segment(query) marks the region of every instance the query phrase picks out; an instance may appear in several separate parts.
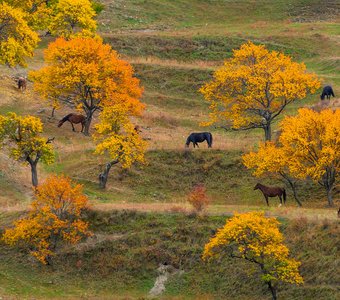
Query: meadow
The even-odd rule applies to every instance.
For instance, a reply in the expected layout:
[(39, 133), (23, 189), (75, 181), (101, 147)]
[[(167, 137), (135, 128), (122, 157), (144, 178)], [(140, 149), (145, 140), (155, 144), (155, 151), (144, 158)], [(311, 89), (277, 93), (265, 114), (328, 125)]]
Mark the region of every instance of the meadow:
[[(161, 299), (268, 299), (266, 291), (253, 274), (257, 272), (241, 262), (222, 261), (217, 265), (206, 265), (201, 262), (202, 247), (233, 212), (263, 210), (268, 215), (279, 217), (282, 230), (293, 255), (302, 262), (301, 271), (306, 283), (301, 287), (282, 286), (279, 292), (283, 299), (338, 299), (339, 295), (339, 222), (334, 208), (328, 208), (324, 190), (310, 181), (303, 182), (299, 188), (303, 208), (298, 208), (289, 190), (287, 207), (277, 208), (278, 200), (273, 198), (268, 209), (260, 192), (252, 190), (257, 181), (272, 185), (283, 185), (280, 181), (270, 178), (256, 179), (242, 164), (241, 155), (255, 148), (263, 138), (262, 130), (237, 132), (199, 126), (208, 116), (208, 104), (197, 90), (211, 78), (213, 71), (232, 55), (232, 51), (249, 40), (289, 55), (295, 60), (306, 64), (308, 70), (316, 73), (324, 84), (332, 84), (336, 97), (331, 103), (339, 103), (340, 85), (340, 7), (336, 0), (241, 1), (227, 0), (127, 0), (101, 0), (105, 10), (98, 16), (99, 32), (107, 43), (132, 65), (144, 88), (142, 102), (147, 105), (144, 115), (134, 122), (142, 127), (141, 135), (148, 141), (147, 164), (126, 170), (114, 165), (105, 191), (98, 188), (98, 176), (108, 159), (93, 155), (94, 145), (90, 138), (72, 131), (69, 123), (57, 129), (58, 120), (75, 109), (66, 105), (56, 112), (56, 117), (50, 118), (51, 108), (35, 93), (31, 81), (24, 93), (18, 91), (12, 76), (22, 75), (43, 65), (43, 51), (52, 38), (43, 38), (27, 69), (0, 67), (0, 113), (13, 112), (38, 116), (44, 121), (45, 137), (55, 137), (56, 162), (49, 166), (39, 165), (40, 181), (52, 173), (65, 174), (82, 183), (94, 209), (86, 215), (97, 238), (60, 251), (52, 268), (45, 268), (30, 260), (21, 249), (11, 249), (0, 243), (0, 296), (4, 299), (48, 298), (91, 299), (144, 299), (154, 283), (158, 264), (166, 262), (185, 271), (184, 275), (171, 278)], [(0, 231), (25, 211), (32, 198), (29, 168), (9, 159), (5, 153), (0, 153)], [(195, 216), (186, 202), (187, 193), (198, 183), (205, 183), (211, 203), (205, 215)], [(213, 148), (185, 149), (184, 143), (191, 131), (212, 131), (214, 138)], [(310, 107), (319, 102), (320, 91), (289, 106), (284, 115), (295, 115), (299, 107)], [(273, 127), (275, 137), (278, 130), (278, 120)], [(334, 196), (337, 207), (339, 203), (339, 193)]]

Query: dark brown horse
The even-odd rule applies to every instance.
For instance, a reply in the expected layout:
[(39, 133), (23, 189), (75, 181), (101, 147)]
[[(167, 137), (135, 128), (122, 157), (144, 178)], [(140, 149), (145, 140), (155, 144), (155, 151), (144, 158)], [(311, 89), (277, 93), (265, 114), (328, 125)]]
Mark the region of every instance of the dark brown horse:
[(267, 205), (268, 206), (269, 206), (268, 197), (274, 197), (278, 196), (280, 200), (281, 205), (282, 203), (282, 196), (283, 198), (283, 203), (287, 202), (286, 201), (286, 192), (284, 188), (276, 187), (268, 187), (263, 185), (259, 183), (258, 182), (254, 188), (254, 190), (260, 189), (263, 194), (265, 198)]
[(23, 77), (19, 77), (17, 82), (18, 84), (18, 89), (22, 91), (26, 90), (27, 86), (27, 82), (25, 78)]
[(81, 131), (82, 133), (85, 126), (86, 118), (86, 117), (80, 114), (78, 114), (70, 113), (60, 120), (58, 124), (58, 127), (60, 127), (62, 126), (64, 122), (68, 121), (70, 122), (72, 126), (72, 130), (75, 131), (74, 125), (72, 124), (77, 124), (81, 123), (82, 127)]

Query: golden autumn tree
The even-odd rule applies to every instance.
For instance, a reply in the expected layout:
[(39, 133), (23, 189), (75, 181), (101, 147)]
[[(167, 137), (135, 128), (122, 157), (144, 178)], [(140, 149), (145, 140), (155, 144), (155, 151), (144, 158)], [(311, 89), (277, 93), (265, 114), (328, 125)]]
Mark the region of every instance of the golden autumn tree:
[(299, 262), (293, 259), (289, 258), (289, 250), (283, 243), (283, 237), (278, 227), (279, 223), (275, 218), (266, 218), (262, 212), (251, 212), (243, 214), (237, 214), (226, 222), (225, 226), (218, 230), (217, 234), (205, 245), (203, 256), (203, 260), (215, 260), (222, 256), (226, 256), (232, 258), (243, 259), (258, 266), (262, 275), (261, 276), (262, 281), (267, 285), (273, 300), (277, 300), (277, 287), (280, 282), (284, 282), (294, 284), (303, 284), (303, 279), (299, 273), (298, 267), (301, 266)]
[(53, 6), (59, 1), (57, 0), (24, 0), (26, 1), (18, 0), (6, 0), (7, 3), (13, 7), (18, 8), (25, 12), (26, 16), (25, 18), (30, 26), (36, 30), (45, 30), (48, 26), (51, 19), (52, 14), (53, 10)]
[(289, 166), (290, 161), (290, 157), (286, 155), (286, 154), (282, 148), (277, 146), (272, 142), (268, 142), (260, 144), (257, 152), (251, 152), (243, 155), (242, 157), (244, 165), (249, 169), (253, 169), (253, 175), (257, 177), (270, 176), (283, 180), (292, 189), (294, 197), (299, 206), (303, 206), (299, 199), (297, 195), (297, 183), (298, 179), (291, 174)]
[(0, 115), (0, 147), (8, 149), (10, 157), (15, 160), (29, 165), (31, 169), (32, 183), (33, 186), (38, 186), (37, 164), (41, 161), (46, 164), (50, 164), (54, 162), (54, 152), (51, 143), (54, 138), (45, 139), (40, 135), (43, 131), (43, 125), (40, 119), (32, 116), (19, 116), (14, 113), (8, 113), (6, 116)]
[(99, 184), (101, 188), (105, 188), (110, 170), (113, 165), (120, 163), (123, 168), (130, 168), (134, 162), (144, 163), (145, 161), (144, 154), (146, 150), (147, 144), (141, 137), (135, 127), (129, 119), (129, 108), (123, 105), (107, 106), (100, 114), (99, 119), (99, 123), (95, 126), (96, 130), (96, 133), (94, 137), (97, 145), (95, 151), (96, 154), (102, 155), (106, 154), (111, 160), (105, 165), (105, 169), (99, 176)]
[(41, 185), (35, 189), (35, 199), (31, 205), (31, 209), (28, 216), (15, 222), (14, 227), (6, 230), (3, 236), (3, 240), (9, 245), (13, 245), (17, 244), (28, 248), (31, 255), (38, 259), (42, 264), (50, 264), (53, 255), (55, 255), (55, 250), (65, 242), (73, 244), (77, 243), (83, 238), (91, 234), (88, 228), (88, 223), (81, 219), (81, 214), (88, 206), (88, 199), (83, 193), (81, 185), (73, 183), (70, 179), (64, 176), (60, 176), (52, 175)]
[(281, 145), (289, 164), (290, 173), (298, 178), (303, 179), (309, 178), (323, 186), (326, 192), (329, 206), (333, 206), (332, 193), (339, 175), (340, 167), (340, 109), (333, 111), (329, 109), (318, 112), (308, 109), (300, 109), (297, 116), (287, 117), (282, 121), (281, 126), (282, 132), (279, 139)]
[(37, 91), (47, 99), (59, 99), (62, 97), (68, 97), (74, 104), (79, 109), (84, 111), (86, 115), (86, 122), (84, 134), (88, 136), (93, 115), (97, 110), (101, 110), (106, 107), (118, 104), (123, 104), (128, 110), (128, 115), (135, 115), (140, 113), (144, 106), (139, 100), (142, 94), (142, 89), (139, 84), (139, 80), (135, 78), (133, 69), (129, 63), (119, 58), (119, 55), (109, 45), (103, 44), (102, 40), (98, 38), (91, 38), (77, 37), (70, 40), (62, 38), (58, 38), (55, 42), (51, 43), (45, 53), (45, 58), (46, 66), (39, 70), (30, 73), (31, 78), (34, 80), (34, 86)]
[(68, 38), (78, 32), (83, 30), (89, 33), (94, 33), (96, 29), (96, 22), (93, 18), (95, 17), (95, 12), (90, 1), (88, 0), (59, 0), (54, 9), (54, 14), (51, 21), (49, 29), (52, 35), (60, 36)]
[(33, 56), (33, 52), (36, 47), (39, 40), (37, 33), (32, 30), (27, 23), (26, 19), (26, 15), (21, 9), (13, 8), (4, 2), (0, 4), (0, 64), (6, 64), (12, 67), (16, 65), (26, 66), (25, 58)]
[(233, 57), (225, 61), (223, 66), (214, 72), (213, 79), (202, 87), (200, 91), (210, 104), (210, 120), (205, 125), (219, 124), (226, 129), (231, 128), (235, 130), (246, 130), (258, 128), (263, 128), (265, 135), (265, 140), (271, 140), (271, 127), (272, 123), (282, 112), (291, 103), (297, 100), (305, 98), (308, 93), (313, 93), (320, 87), (320, 83), (315, 74), (308, 73), (304, 64), (295, 62), (289, 57), (276, 51), (269, 51), (262, 45), (258, 45), (248, 42), (233, 52)]

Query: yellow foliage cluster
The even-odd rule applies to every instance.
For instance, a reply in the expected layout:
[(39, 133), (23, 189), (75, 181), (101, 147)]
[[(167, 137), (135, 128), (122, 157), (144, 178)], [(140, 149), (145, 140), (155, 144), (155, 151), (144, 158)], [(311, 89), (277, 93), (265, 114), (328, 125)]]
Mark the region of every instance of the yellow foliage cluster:
[[(258, 45), (248, 42), (239, 49), (233, 51), (233, 57), (225, 61), (223, 66), (215, 71), (213, 80), (202, 87), (200, 91), (210, 104), (210, 121), (203, 125), (209, 125), (220, 122), (225, 123), (235, 129), (242, 129), (261, 128), (270, 130), (270, 125), (273, 119), (277, 117), (288, 104), (296, 100), (305, 98), (308, 92), (314, 93), (321, 85), (315, 74), (308, 73), (304, 64), (293, 62), (290, 57), (275, 51), (269, 51), (262, 45)], [(267, 139), (271, 139), (269, 134)]]
[(18, 65), (26, 66), (25, 57), (33, 57), (33, 52), (39, 40), (37, 33), (32, 30), (28, 25), (26, 19), (26, 15), (21, 9), (13, 8), (4, 2), (0, 4), (0, 63), (12, 66)]
[(100, 113), (99, 122), (95, 127), (96, 131), (95, 139), (97, 142), (95, 153), (100, 154), (108, 153), (110, 159), (114, 161), (116, 160), (120, 162), (123, 168), (129, 168), (135, 162), (145, 163), (144, 154), (148, 145), (141, 137), (135, 129), (134, 125), (129, 121), (129, 108), (118, 105), (113, 106), (108, 106)]
[(59, 0), (54, 9), (54, 15), (50, 23), (49, 28), (50, 32), (54, 35), (70, 38), (69, 37), (77, 33), (77, 31), (85, 30), (85, 35), (89, 36), (93, 35), (96, 29), (96, 22), (93, 18), (95, 17), (95, 13), (89, 0)]
[(30, 162), (30, 160), (34, 161), (37, 159), (42, 161), (47, 164), (54, 163), (54, 153), (52, 145), (39, 135), (43, 132), (43, 125), (40, 119), (32, 116), (24, 116), (26, 117), (19, 116), (14, 113), (8, 113), (6, 116), (0, 115), (0, 146), (8, 148), (10, 152), (10, 156), (14, 159), (26, 163)]
[(268, 283), (274, 284), (280, 281), (295, 284), (299, 284), (303, 283), (303, 279), (299, 273), (298, 268), (300, 263), (293, 259), (289, 259), (289, 250), (283, 243), (283, 237), (278, 228), (279, 222), (274, 218), (266, 218), (262, 212), (252, 212), (243, 214), (235, 214), (235, 216), (228, 220), (223, 228), (219, 229), (215, 237), (211, 238), (209, 242), (205, 245), (203, 256), (204, 260), (216, 259), (221, 256), (226, 255), (233, 258), (239, 258), (244, 259), (256, 264), (260, 267), (262, 274), (262, 280)]
[(82, 238), (91, 234), (88, 228), (88, 223), (81, 219), (81, 214), (88, 206), (88, 198), (83, 194), (81, 185), (72, 183), (70, 179), (64, 176), (54, 176), (50, 177), (41, 185), (36, 188), (35, 193), (35, 199), (31, 205), (31, 209), (27, 217), (19, 220), (14, 223), (14, 228), (7, 229), (3, 235), (3, 239), (7, 244), (12, 245), (18, 244), (29, 248), (31, 255), (35, 257), (44, 264), (48, 263), (53, 255), (55, 255), (55, 250), (59, 245), (63, 241), (73, 244), (78, 243)]
[(252, 152), (243, 156), (243, 161), (246, 167), (254, 170), (254, 176), (260, 176), (266, 173), (278, 174), (282, 175), (287, 174), (295, 178), (302, 179), (310, 178), (324, 186), (327, 192), (329, 204), (332, 205), (332, 200), (331, 193), (340, 170), (340, 110), (324, 110), (319, 113), (309, 109), (300, 109), (297, 116), (287, 117), (282, 121), (280, 127), (282, 132), (279, 138), (278, 145), (268, 142), (260, 145), (257, 152)]

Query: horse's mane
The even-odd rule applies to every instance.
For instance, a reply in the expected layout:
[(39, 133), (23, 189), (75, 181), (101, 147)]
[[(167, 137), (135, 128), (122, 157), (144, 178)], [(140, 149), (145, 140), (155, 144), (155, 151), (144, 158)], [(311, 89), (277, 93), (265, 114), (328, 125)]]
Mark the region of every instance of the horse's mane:
[(68, 120), (71, 115), (73, 115), (73, 113), (71, 113), (67, 115), (60, 120), (60, 122), (64, 122)]

